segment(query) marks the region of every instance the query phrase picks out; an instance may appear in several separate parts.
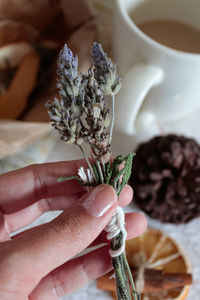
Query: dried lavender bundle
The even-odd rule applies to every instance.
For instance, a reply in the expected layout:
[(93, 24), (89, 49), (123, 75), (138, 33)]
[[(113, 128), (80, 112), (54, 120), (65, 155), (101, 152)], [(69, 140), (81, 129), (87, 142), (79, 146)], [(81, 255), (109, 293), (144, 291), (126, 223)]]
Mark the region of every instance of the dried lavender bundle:
[[(62, 139), (67, 143), (73, 144), (78, 146), (87, 162), (88, 166), (87, 171), (80, 167), (78, 174), (74, 174), (70, 177), (62, 177), (57, 181), (77, 179), (80, 184), (89, 188), (103, 183), (111, 185), (115, 190), (119, 196), (123, 188), (128, 181), (131, 174), (132, 162), (133, 154), (129, 154), (125, 157), (119, 155), (110, 162), (112, 133), (114, 124), (114, 108), (115, 96), (120, 89), (121, 85), (121, 80), (117, 73), (116, 66), (107, 56), (100, 44), (94, 42), (91, 52), (93, 62), (93, 66), (88, 70), (87, 74), (80, 74), (78, 71), (78, 57), (73, 55), (72, 51), (65, 45), (61, 51), (58, 60), (58, 87), (60, 96), (59, 99), (55, 98), (53, 102), (48, 102), (47, 105), (51, 123), (59, 133)], [(125, 247), (126, 234), (123, 210), (118, 206), (109, 224), (105, 229), (108, 233), (107, 238), (111, 240), (111, 246), (110, 253), (115, 274), (117, 295), (119, 300), (130, 300), (134, 298), (136, 300), (140, 298), (139, 294), (135, 290), (134, 284), (124, 251)], [(95, 163), (91, 165), (87, 155), (83, 147), (84, 143), (89, 145), (91, 157), (95, 159)], [(106, 96), (112, 96), (112, 109), (111, 113), (106, 103)], [(123, 169), (119, 168), (123, 163)]]

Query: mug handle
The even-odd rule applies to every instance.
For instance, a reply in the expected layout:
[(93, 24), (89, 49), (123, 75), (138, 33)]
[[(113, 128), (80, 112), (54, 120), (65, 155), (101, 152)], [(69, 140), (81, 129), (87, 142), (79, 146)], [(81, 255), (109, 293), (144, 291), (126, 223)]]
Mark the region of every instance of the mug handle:
[(132, 68), (127, 74), (123, 80), (123, 85), (115, 104), (116, 106), (115, 121), (117, 130), (124, 134), (129, 135), (133, 135), (135, 130), (135, 121), (138, 113), (146, 96), (152, 87), (157, 85), (161, 83), (163, 79), (164, 75), (163, 74), (163, 70), (156, 66), (151, 65), (139, 64)]

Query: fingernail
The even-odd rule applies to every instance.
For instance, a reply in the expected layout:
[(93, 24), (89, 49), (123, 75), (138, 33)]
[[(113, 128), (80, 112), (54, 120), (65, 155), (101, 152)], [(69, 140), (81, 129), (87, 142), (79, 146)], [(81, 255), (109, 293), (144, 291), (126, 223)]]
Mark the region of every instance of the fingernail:
[(96, 187), (92, 190), (86, 195), (82, 198), (79, 204), (86, 210), (88, 214), (94, 217), (100, 217), (104, 215), (113, 205), (117, 200), (117, 196), (114, 190), (111, 186), (102, 184)]

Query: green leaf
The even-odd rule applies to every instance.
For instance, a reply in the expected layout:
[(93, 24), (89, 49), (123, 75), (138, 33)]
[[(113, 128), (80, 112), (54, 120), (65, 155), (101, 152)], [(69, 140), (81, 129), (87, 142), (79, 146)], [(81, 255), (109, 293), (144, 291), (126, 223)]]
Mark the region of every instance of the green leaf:
[(77, 176), (71, 176), (69, 177), (59, 177), (57, 180), (57, 182), (60, 182), (66, 180), (78, 179), (76, 180), (81, 179)]
[(69, 177), (59, 177), (57, 180), (57, 182), (61, 182), (67, 180), (71, 180), (76, 179), (79, 183), (79, 184), (83, 185), (83, 183), (81, 179), (80, 180), (79, 176), (71, 176)]
[(94, 165), (93, 163), (92, 169), (93, 167), (93, 172), (95, 177), (96, 183), (100, 184), (100, 179), (97, 166), (96, 167), (96, 162)]
[(108, 161), (105, 165), (105, 183), (108, 184), (110, 183), (111, 177), (112, 176), (111, 165), (110, 161)]
[(122, 155), (118, 155), (113, 161), (111, 167), (112, 177), (113, 177), (117, 176), (115, 175), (118, 174), (119, 170), (119, 167), (123, 161), (123, 159)]
[(127, 183), (130, 177), (132, 169), (132, 161), (135, 154), (131, 153), (130, 152), (127, 156), (127, 157), (124, 158), (125, 162), (124, 171), (123, 179), (122, 180), (120, 189), (118, 195), (120, 194), (123, 188)]
[(116, 182), (117, 183), (120, 178), (123, 174), (125, 170), (125, 167), (123, 168), (119, 171), (118, 169), (118, 172), (114, 178), (113, 177), (113, 182)]
[(106, 175), (109, 171), (110, 173), (110, 168), (111, 166), (110, 161), (109, 161), (105, 163), (105, 169)]

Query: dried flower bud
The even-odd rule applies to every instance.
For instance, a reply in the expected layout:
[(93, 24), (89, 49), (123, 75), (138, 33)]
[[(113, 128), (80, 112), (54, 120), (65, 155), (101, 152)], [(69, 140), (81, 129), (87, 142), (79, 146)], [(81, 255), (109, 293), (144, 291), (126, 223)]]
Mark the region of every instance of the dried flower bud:
[(85, 97), (84, 111), (86, 115), (85, 119), (88, 125), (87, 130), (85, 127), (84, 135), (86, 143), (90, 144), (91, 148), (91, 153), (92, 157), (96, 158), (102, 162), (109, 160), (111, 154), (109, 141), (108, 140), (108, 135), (107, 129), (110, 123), (109, 108), (107, 108), (104, 97), (103, 98), (102, 92), (99, 86), (97, 81), (94, 76), (94, 68), (92, 68), (88, 71), (87, 76), (88, 80), (85, 89), (86, 90)]
[(109, 108), (107, 106), (105, 102), (104, 95), (115, 94), (120, 87), (120, 80), (116, 72), (116, 67), (103, 51), (101, 45), (95, 43), (92, 50), (95, 66), (90, 69), (87, 74), (78, 74), (78, 58), (73, 56), (72, 51), (65, 45), (63, 49), (61, 50), (58, 61), (58, 73), (59, 77), (57, 86), (59, 90), (60, 100), (56, 99), (51, 103), (47, 103), (48, 110), (52, 124), (59, 132), (63, 140), (69, 143), (80, 145), (83, 141), (90, 145), (92, 157), (97, 158), (100, 162), (105, 162), (109, 160), (111, 154), (108, 128), (110, 124)]
[(72, 51), (65, 45), (60, 52), (58, 60), (58, 68), (57, 72), (59, 76), (57, 87), (58, 87), (60, 96), (60, 100), (56, 99), (56, 97), (52, 103), (47, 103), (48, 110), (52, 124), (59, 132), (62, 139), (68, 143), (76, 144), (80, 145), (83, 141), (82, 134), (82, 125), (80, 119), (82, 115), (83, 111), (83, 103), (85, 95), (85, 91), (84, 89), (86, 82), (78, 73), (78, 58), (73, 56)]
[(77, 106), (76, 112), (81, 114), (81, 111), (82, 103), (84, 99), (84, 88), (87, 80), (83, 80), (82, 75), (79, 75), (78, 70), (78, 58), (76, 55), (74, 58), (72, 51), (66, 46), (68, 45), (64, 45), (63, 49), (60, 52), (58, 60), (58, 68), (57, 72), (59, 76), (57, 87), (59, 89), (59, 93), (61, 98), (64, 102), (65, 103), (63, 104), (68, 106), (72, 104)]
[(56, 97), (53, 102), (47, 102), (46, 107), (47, 105), (49, 115), (50, 117), (50, 121), (57, 131), (58, 129), (60, 136), (61, 134), (61, 139), (62, 139), (68, 143), (76, 144), (80, 145), (83, 141), (81, 134), (81, 130), (82, 130), (79, 119), (76, 117), (74, 117), (74, 114), (68, 108), (63, 105), (64, 104), (62, 100), (60, 102)]
[(64, 76), (66, 76), (66, 78), (75, 79), (77, 76), (78, 78), (78, 57), (73, 57), (73, 55), (72, 51), (68, 48), (66, 44), (65, 44), (63, 48), (60, 52), (58, 62), (58, 73), (61, 77), (64, 73)]
[(95, 77), (104, 95), (109, 95), (114, 94), (114, 95), (118, 93), (121, 87), (121, 80), (117, 74), (116, 65), (108, 58), (101, 45), (95, 42), (93, 45), (91, 52), (92, 57), (95, 68)]

